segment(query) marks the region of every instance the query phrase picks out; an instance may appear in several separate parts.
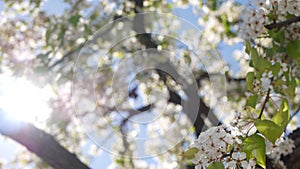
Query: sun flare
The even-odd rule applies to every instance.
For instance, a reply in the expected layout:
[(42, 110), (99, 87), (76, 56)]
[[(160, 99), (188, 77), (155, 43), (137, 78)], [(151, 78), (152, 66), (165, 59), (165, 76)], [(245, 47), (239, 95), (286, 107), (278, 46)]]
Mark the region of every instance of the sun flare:
[(48, 118), (51, 111), (47, 102), (51, 95), (51, 89), (47, 88), (39, 88), (34, 85), (29, 81), (23, 78), (14, 78), (7, 76), (0, 76), (0, 108), (10, 117), (17, 120), (28, 122), (34, 124), (44, 122)]

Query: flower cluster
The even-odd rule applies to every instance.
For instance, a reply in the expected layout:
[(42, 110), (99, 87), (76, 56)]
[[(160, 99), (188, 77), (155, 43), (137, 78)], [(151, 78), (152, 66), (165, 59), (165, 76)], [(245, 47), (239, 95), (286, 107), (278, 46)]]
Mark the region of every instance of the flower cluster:
[(286, 168), (284, 164), (280, 159), (283, 154), (285, 156), (292, 153), (294, 147), (295, 149), (294, 141), (288, 138), (280, 138), (273, 144), (266, 139), (266, 154), (267, 154), (269, 158), (273, 160), (274, 167), (276, 166), (280, 166), (280, 168)]
[(291, 15), (300, 16), (300, 1), (298, 0), (283, 0), (277, 1), (279, 0), (273, 0), (274, 2), (272, 3), (275, 3), (275, 1), (278, 5), (278, 11), (281, 11), (279, 12), (283, 14), (283, 15), (287, 13)]
[[(241, 31), (243, 39), (248, 40), (255, 39), (261, 35), (266, 32), (264, 27), (269, 24), (274, 23), (275, 20), (279, 22), (286, 21), (289, 17), (293, 16), (297, 17), (300, 16), (300, 0), (266, 0), (268, 1), (262, 0), (253, 0), (249, 5), (249, 7), (246, 12), (243, 18), (244, 22)], [(294, 24), (295, 26), (289, 28), (285, 31), (290, 39), (299, 39), (299, 31), (296, 25), (299, 24)], [(293, 34), (296, 33), (296, 36)]]
[(268, 19), (266, 14), (264, 10), (260, 9), (259, 10), (255, 9), (249, 9), (244, 16), (243, 21), (244, 21), (241, 32), (242, 32), (242, 38), (245, 39), (251, 39), (251, 38), (255, 39), (262, 34), (264, 29), (264, 25), (268, 22)]
[(276, 159), (280, 159), (281, 155), (285, 155), (284, 156), (289, 154), (292, 153), (293, 149), (294, 147), (295, 149), (294, 141), (288, 138), (279, 138), (275, 143), (275, 145), (266, 140), (267, 150), (266, 148), (267, 154), (271, 157), (269, 158)]
[(256, 164), (256, 160), (253, 158), (250, 159), (248, 163), (246, 160), (246, 153), (242, 152), (233, 152), (230, 159), (229, 157), (228, 160), (228, 164), (227, 168), (236, 168), (237, 165), (239, 165), (244, 168), (247, 169), (254, 169)]
[(261, 82), (262, 88), (264, 91), (267, 91), (269, 88), (271, 84), (271, 79), (273, 76), (272, 71), (267, 72), (269, 73), (264, 72), (262, 75), (261, 80), (260, 78)]
[[(300, 23), (295, 23), (291, 24), (288, 28), (287, 26), (285, 33), (285, 38), (288, 40), (299, 40), (300, 38)], [(300, 2), (299, 3), (300, 5)]]
[(194, 159), (191, 160), (196, 165), (196, 169), (207, 168), (211, 163), (216, 162), (223, 162), (227, 168), (234, 168), (238, 166), (245, 168), (249, 168), (250, 169), (255, 167), (256, 163), (255, 159), (246, 160), (246, 154), (240, 151), (242, 142), (238, 137), (243, 135), (238, 129), (230, 126), (221, 125), (221, 126), (212, 127), (207, 130), (199, 135), (198, 139), (196, 139), (192, 147), (197, 148), (199, 151), (195, 155)]
[(252, 110), (250, 110), (246, 108), (244, 108), (244, 110), (242, 112), (236, 111), (234, 115), (234, 119), (231, 124), (231, 126), (238, 128), (238, 129), (243, 135), (247, 135), (255, 132), (256, 130), (256, 128), (254, 128), (254, 124), (253, 119), (257, 119), (258, 117), (257, 113), (256, 113)]

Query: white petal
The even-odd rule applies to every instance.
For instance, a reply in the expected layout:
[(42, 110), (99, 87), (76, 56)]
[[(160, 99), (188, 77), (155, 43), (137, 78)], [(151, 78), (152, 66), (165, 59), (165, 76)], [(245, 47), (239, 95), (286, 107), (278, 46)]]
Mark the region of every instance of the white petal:
[(241, 151), (239, 159), (242, 160), (246, 159), (246, 153), (242, 152)]

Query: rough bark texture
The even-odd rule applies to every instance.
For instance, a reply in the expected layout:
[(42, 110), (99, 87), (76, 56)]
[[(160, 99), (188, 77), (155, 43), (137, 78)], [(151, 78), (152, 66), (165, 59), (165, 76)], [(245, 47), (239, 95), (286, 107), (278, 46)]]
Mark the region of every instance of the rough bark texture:
[[(13, 129), (10, 127), (9, 130), (3, 129), (3, 125), (0, 129), (0, 134), (1, 134), (10, 138), (24, 146), (30, 151), (35, 154), (45, 162), (51, 166), (56, 169), (89, 169), (89, 167), (80, 161), (76, 156), (76, 155), (70, 152), (60, 145), (52, 136), (30, 124), (26, 123), (17, 123), (17, 128)], [(10, 122), (10, 126), (14, 126), (12, 124), (12, 122)]]
[(283, 159), (285, 166), (286, 164), (287, 169), (299, 169), (300, 167), (300, 136), (300, 127), (293, 132), (293, 133), (289, 135), (289, 138), (293, 139), (295, 146), (295, 148), (293, 152), (289, 155), (282, 157), (282, 161)]

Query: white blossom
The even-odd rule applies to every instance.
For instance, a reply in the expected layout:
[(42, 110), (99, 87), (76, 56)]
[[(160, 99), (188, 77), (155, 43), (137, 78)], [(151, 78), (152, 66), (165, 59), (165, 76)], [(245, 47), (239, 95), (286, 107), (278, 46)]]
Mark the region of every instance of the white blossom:
[(240, 165), (246, 168), (248, 166), (248, 162), (246, 160), (246, 153), (237, 151), (239, 149), (232, 149), (235, 151), (231, 155), (230, 162), (224, 155), (229, 153), (228, 150), (229, 147), (233, 148), (233, 145), (239, 145), (242, 141), (237, 137), (242, 135), (240, 131), (236, 127), (221, 125), (222, 126), (212, 127), (206, 131), (201, 133), (198, 138), (194, 142), (192, 146), (199, 150), (192, 161), (198, 168), (207, 167), (210, 163), (218, 161), (225, 161), (226, 160), (229, 166), (235, 167), (236, 165)]

